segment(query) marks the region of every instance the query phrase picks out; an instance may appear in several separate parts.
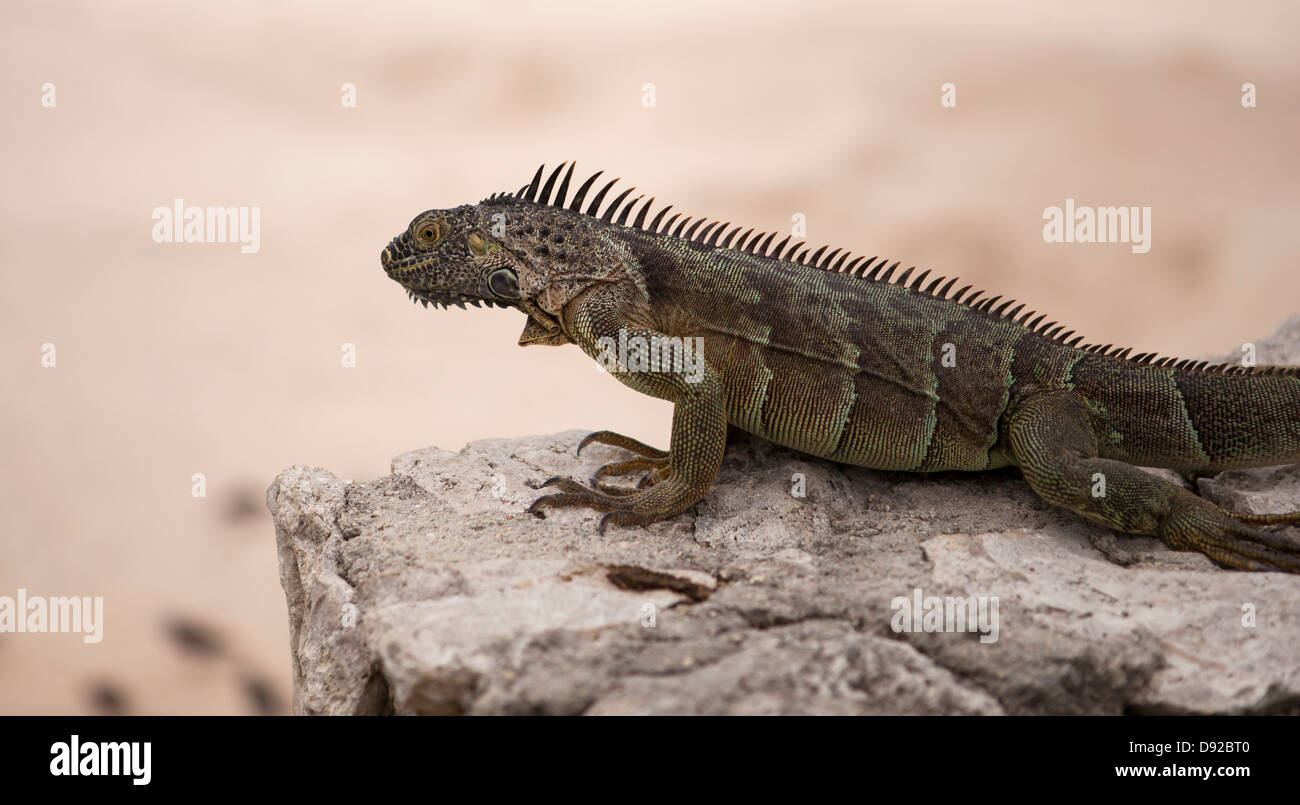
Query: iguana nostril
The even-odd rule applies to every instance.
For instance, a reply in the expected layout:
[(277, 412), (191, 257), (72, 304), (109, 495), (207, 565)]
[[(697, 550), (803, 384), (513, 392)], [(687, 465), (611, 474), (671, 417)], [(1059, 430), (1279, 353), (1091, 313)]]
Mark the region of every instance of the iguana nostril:
[(408, 251), (403, 245), (400, 238), (395, 238), (381, 251), (381, 266), (386, 270), (390, 270), (396, 267), (395, 264), (404, 258), (408, 256)]

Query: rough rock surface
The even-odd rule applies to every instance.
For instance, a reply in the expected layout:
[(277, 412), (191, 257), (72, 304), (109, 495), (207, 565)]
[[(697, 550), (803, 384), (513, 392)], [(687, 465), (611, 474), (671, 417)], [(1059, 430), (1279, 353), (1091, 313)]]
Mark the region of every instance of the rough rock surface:
[[(470, 443), (462, 452), (421, 449), (394, 458), (391, 475), (370, 483), (347, 482), (322, 469), (294, 467), (282, 472), (268, 491), (291, 627), (296, 713), (548, 713), (553, 714), (734, 713), (1300, 713), (1300, 576), (1222, 571), (1198, 554), (1172, 552), (1155, 540), (1118, 535), (1040, 502), (1013, 470), (982, 474), (911, 475), (840, 466), (742, 436), (732, 443), (716, 487), (691, 513), (645, 528), (612, 528), (600, 538), (593, 511), (560, 509), (542, 520), (523, 514), (543, 479), (558, 474), (582, 478), (622, 453), (598, 444), (573, 457), (582, 432)], [(996, 596), (998, 629), (994, 643), (971, 631), (894, 631), (895, 598), (911, 602), (918, 589), (923, 597)], [(1300, 465), (1197, 478), (1201, 493), (1235, 510), (1280, 511), (1300, 509)], [(1260, 363), (1300, 363), (1300, 315), (1257, 346)]]

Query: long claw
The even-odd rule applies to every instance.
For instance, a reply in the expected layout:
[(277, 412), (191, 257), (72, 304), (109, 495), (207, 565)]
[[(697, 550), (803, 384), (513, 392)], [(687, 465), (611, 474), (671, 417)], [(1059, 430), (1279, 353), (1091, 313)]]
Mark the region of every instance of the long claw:
[(631, 460), (613, 463), (605, 465), (596, 470), (595, 479), (599, 480), (609, 476), (620, 476), (646, 470), (663, 471), (669, 466), (669, 459), (636, 458)]
[(596, 431), (587, 436), (578, 444), (577, 455), (581, 455), (581, 450), (590, 443), (597, 442), (625, 449), (647, 458), (660, 459), (668, 458), (668, 453), (626, 436), (610, 431)]
[(1225, 512), (1226, 517), (1215, 522), (1196, 522), (1181, 532), (1170, 535), (1169, 544), (1176, 549), (1200, 551), (1220, 565), (1243, 570), (1300, 572), (1300, 541), (1286, 535), (1274, 533), (1243, 523), (1243, 518), (1270, 518), (1274, 515), (1255, 515), (1237, 516)]
[(610, 506), (595, 499), (596, 493), (592, 490), (586, 490), (587, 494), (568, 492), (540, 497), (527, 509), (525, 513), (530, 513), (540, 517), (544, 517), (543, 510), (548, 507), (558, 508), (562, 507), (585, 506), (602, 511), (608, 510)]

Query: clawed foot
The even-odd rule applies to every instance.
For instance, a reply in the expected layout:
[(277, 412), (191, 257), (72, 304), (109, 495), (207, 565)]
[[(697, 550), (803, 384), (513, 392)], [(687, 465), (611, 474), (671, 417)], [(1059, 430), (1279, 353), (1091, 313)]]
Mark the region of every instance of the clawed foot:
[(1300, 522), (1300, 512), (1269, 515), (1251, 515), (1222, 512), (1227, 517), (1214, 517), (1198, 507), (1195, 511), (1186, 512), (1183, 517), (1172, 521), (1163, 539), (1172, 547), (1179, 550), (1194, 550), (1203, 553), (1219, 564), (1242, 570), (1300, 572), (1300, 540), (1287, 535), (1265, 530), (1255, 526), (1293, 523)]
[[(624, 496), (653, 485), (666, 479), (670, 473), (670, 462), (669, 453), (622, 435), (609, 431), (599, 431), (586, 436), (577, 448), (577, 454), (590, 443), (597, 442), (623, 448), (637, 454), (640, 458), (607, 464), (599, 468), (590, 479), (591, 487), (610, 495)], [(635, 488), (625, 487), (607, 483), (603, 479), (613, 476), (620, 476), (646, 470), (650, 471), (640, 479)]]
[(607, 513), (599, 521), (598, 532), (603, 536), (607, 525), (644, 525), (666, 518), (678, 512), (659, 509), (643, 493), (650, 490), (627, 490), (627, 494), (611, 494), (591, 488), (571, 479), (560, 477), (554, 477), (544, 482), (541, 487), (557, 487), (562, 493), (543, 496), (534, 501), (527, 511), (539, 517), (544, 516), (544, 509), (577, 506), (583, 506)]
[[(568, 478), (552, 477), (541, 486), (558, 488), (561, 493), (543, 496), (534, 501), (527, 511), (541, 518), (547, 508), (582, 506), (605, 512), (599, 523), (599, 533), (603, 535), (608, 525), (645, 525), (679, 514), (703, 496), (692, 493), (684, 484), (674, 483), (669, 454), (633, 439), (607, 430), (589, 434), (579, 445), (578, 451), (592, 442), (598, 442), (626, 449), (637, 454), (639, 458), (608, 464), (599, 468), (592, 477), (590, 487)], [(621, 487), (603, 482), (606, 477), (625, 475), (640, 471), (648, 471), (635, 488)]]

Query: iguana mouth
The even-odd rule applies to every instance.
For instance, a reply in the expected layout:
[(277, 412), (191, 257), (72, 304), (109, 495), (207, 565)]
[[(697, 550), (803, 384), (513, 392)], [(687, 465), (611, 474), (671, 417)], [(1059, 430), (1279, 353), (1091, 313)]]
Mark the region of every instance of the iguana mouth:
[(451, 307), (455, 306), (465, 310), (467, 304), (476, 307), (482, 306), (507, 308), (512, 306), (500, 301), (483, 299), (465, 295), (437, 294), (416, 291), (406, 288), (409, 297), (414, 302), (427, 307), (431, 304), (439, 308)]
[(402, 277), (423, 265), (432, 266), (433, 262), (427, 255), (405, 253), (398, 248), (396, 243), (384, 249), (381, 255), (381, 266), (389, 277), (400, 282)]
[(420, 289), (411, 288), (407, 283), (410, 279), (419, 279), (417, 269), (431, 266), (432, 262), (425, 254), (411, 254), (399, 239), (395, 239), (381, 254), (381, 265), (388, 276), (403, 286), (412, 301), (427, 307), (431, 304), (439, 308), (456, 306), (464, 310), (467, 304), (477, 307), (485, 306), (506, 308), (511, 306), (504, 302), (468, 294), (456, 293), (448, 290)]

